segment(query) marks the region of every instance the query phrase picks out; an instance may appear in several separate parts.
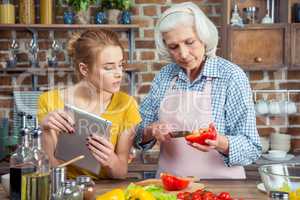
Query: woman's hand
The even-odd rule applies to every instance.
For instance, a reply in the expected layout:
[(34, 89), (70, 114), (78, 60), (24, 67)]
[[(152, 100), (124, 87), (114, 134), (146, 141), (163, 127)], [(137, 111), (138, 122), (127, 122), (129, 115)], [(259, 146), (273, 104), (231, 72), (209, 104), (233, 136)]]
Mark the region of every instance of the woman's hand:
[(164, 141), (170, 140), (171, 136), (170, 138), (170, 133), (172, 130), (170, 125), (163, 123), (156, 122), (152, 124), (151, 123), (152, 135), (155, 139), (161, 142), (165, 142)]
[(226, 155), (228, 155), (229, 147), (229, 142), (227, 137), (222, 135), (217, 134), (217, 136), (216, 140), (211, 140), (209, 139), (205, 140), (205, 141), (207, 145), (203, 145), (196, 143), (192, 143), (188, 142), (189, 145), (201, 151), (206, 152), (210, 151), (211, 149), (215, 149), (220, 152)]
[(45, 117), (41, 123), (41, 128), (44, 130), (53, 130), (58, 133), (62, 132), (73, 133), (75, 131), (73, 127), (74, 125), (74, 121), (68, 113), (63, 110), (58, 110), (51, 112)]
[(108, 141), (104, 138), (95, 134), (91, 134), (91, 136), (87, 138), (87, 144), (88, 148), (97, 161), (100, 162), (103, 167), (106, 167), (112, 169), (118, 161), (118, 158), (114, 151), (114, 147), (112, 143)]

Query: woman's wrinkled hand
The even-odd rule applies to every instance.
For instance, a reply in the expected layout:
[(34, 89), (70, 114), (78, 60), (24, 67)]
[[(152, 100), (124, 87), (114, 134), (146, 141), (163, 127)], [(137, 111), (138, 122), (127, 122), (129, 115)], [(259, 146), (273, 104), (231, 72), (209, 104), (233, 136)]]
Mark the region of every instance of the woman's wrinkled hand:
[(217, 134), (217, 136), (216, 140), (211, 140), (209, 139), (205, 140), (205, 141), (207, 145), (200, 145), (202, 144), (188, 142), (189, 145), (201, 151), (206, 152), (211, 151), (209, 150), (215, 149), (220, 152), (226, 155), (228, 154), (229, 146), (229, 142), (227, 137), (222, 135)]
[(105, 138), (95, 134), (90, 134), (92, 135), (87, 138), (87, 146), (90, 151), (97, 161), (101, 163), (102, 166), (110, 168), (113, 168), (118, 158), (114, 151), (114, 147), (112, 143)]
[(151, 125), (152, 131), (152, 136), (157, 140), (160, 142), (163, 142), (171, 139), (170, 134), (172, 130), (170, 125), (168, 124), (156, 122)]
[(71, 116), (66, 112), (63, 110), (57, 110), (52, 112), (51, 112), (45, 117), (41, 123), (41, 126), (42, 130), (53, 130), (58, 133), (64, 132), (69, 133), (74, 133), (75, 129), (73, 128), (75, 123)]

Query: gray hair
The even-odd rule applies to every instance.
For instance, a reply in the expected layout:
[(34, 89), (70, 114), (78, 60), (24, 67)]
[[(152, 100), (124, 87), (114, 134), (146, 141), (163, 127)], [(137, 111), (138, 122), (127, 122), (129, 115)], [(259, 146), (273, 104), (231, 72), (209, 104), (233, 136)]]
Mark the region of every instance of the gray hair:
[(162, 33), (167, 32), (179, 25), (186, 26), (194, 26), (199, 39), (204, 43), (205, 47), (205, 56), (212, 57), (216, 55), (216, 53), (218, 42), (218, 31), (216, 27), (213, 23), (203, 12), (197, 5), (191, 2), (187, 2), (174, 5), (163, 13), (157, 23), (155, 29), (155, 41), (158, 53), (161, 58), (167, 61), (173, 61), (166, 46), (163, 40)]

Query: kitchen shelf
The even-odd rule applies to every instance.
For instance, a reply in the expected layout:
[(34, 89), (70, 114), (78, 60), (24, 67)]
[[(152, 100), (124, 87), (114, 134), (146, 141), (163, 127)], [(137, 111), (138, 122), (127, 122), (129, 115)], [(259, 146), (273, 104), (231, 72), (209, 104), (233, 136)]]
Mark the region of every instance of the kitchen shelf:
[(248, 29), (253, 29), (253, 30), (257, 29), (259, 30), (263, 28), (264, 29), (268, 29), (283, 28), (287, 26), (287, 24), (285, 23), (274, 23), (272, 24), (245, 24), (244, 27), (242, 27), (232, 26), (231, 24), (227, 24), (228, 28), (239, 30)]
[(67, 72), (71, 72), (75, 70), (72, 68), (24, 68), (16, 67), (14, 68), (2, 68), (1, 67), (0, 72), (28, 72), (32, 73), (39, 72), (46, 72), (44, 71), (51, 72), (60, 72), (58, 71)]
[(0, 30), (6, 29), (10, 30), (14, 29), (15, 30), (26, 30), (30, 29), (45, 30), (51, 30), (56, 29), (54, 30), (77, 29), (97, 29), (101, 28), (104, 29), (108, 29), (116, 31), (127, 31), (133, 29), (138, 29), (140, 25), (134, 24), (125, 25), (121, 24), (100, 24), (73, 24), (70, 25), (66, 24), (52, 24), (48, 25), (44, 24), (0, 24)]
[[(14, 68), (0, 68), (0, 72), (12, 72), (10, 73), (17, 72), (19, 73), (22, 72), (36, 73), (41, 72), (73, 72), (74, 70), (74, 68), (58, 68), (60, 67), (54, 68), (34, 68), (16, 67)], [(129, 67), (124, 69), (124, 72), (137, 72), (138, 70), (137, 68)]]
[[(135, 48), (134, 36), (134, 32), (138, 30), (139, 26), (138, 24), (98, 24), (70, 24), (72, 25), (64, 24), (52, 24), (48, 25), (44, 24), (0, 24), (0, 30), (21, 31), (30, 31), (33, 35), (37, 31), (42, 30), (53, 31), (58, 30), (68, 31), (90, 29), (106, 29), (111, 30), (117, 32), (126, 32), (128, 39), (129, 63), (129, 64), (133, 63)], [(24, 72), (26, 71), (35, 74), (35, 73), (44, 72), (47, 70), (47, 72), (56, 72), (58, 71), (71, 72), (75, 70), (71, 68), (51, 68), (33, 69), (35, 68), (30, 69), (26, 68), (21, 69), (17, 68), (15, 69), (0, 69), (0, 72), (12, 72), (10, 73), (19, 72)], [(124, 70), (128, 74), (130, 85), (130, 94), (135, 96), (135, 73), (139, 70), (134, 68), (130, 67)]]

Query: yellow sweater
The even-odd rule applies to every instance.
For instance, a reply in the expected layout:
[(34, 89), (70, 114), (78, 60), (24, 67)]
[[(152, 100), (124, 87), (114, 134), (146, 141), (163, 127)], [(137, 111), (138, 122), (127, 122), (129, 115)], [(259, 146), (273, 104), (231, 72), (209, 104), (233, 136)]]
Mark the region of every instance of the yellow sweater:
[[(105, 112), (100, 116), (112, 122), (111, 133), (111, 142), (116, 148), (117, 141), (120, 134), (124, 131), (138, 124), (141, 120), (138, 110), (138, 105), (134, 98), (122, 92), (118, 92), (113, 95), (112, 99)], [(38, 118), (41, 122), (48, 113), (58, 109), (64, 109), (64, 103), (60, 95), (60, 91), (57, 89), (55, 89), (44, 93), (40, 95), (38, 102)], [(69, 178), (74, 178), (79, 175), (86, 175), (90, 176), (95, 179), (107, 177), (107, 173), (103, 170), (97, 175), (92, 174), (86, 170), (78, 168), (74, 166), (71, 166), (67, 168)]]

